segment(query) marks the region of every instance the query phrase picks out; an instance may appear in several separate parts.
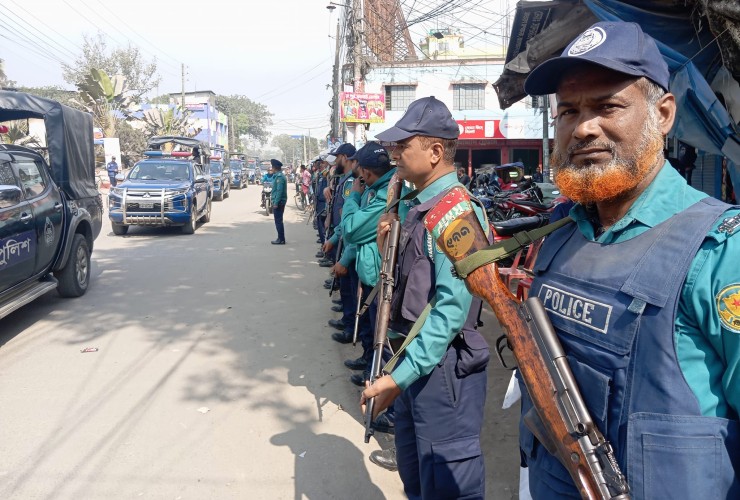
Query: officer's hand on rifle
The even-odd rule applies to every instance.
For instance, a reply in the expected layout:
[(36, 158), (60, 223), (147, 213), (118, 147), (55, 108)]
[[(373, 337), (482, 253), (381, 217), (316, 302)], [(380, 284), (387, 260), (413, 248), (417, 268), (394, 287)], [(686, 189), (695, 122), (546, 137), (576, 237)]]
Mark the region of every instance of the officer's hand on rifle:
[(338, 261), (332, 268), (332, 272), (334, 276), (339, 277), (343, 277), (347, 275), (348, 273), (348, 268), (347, 268), (340, 263)]
[(378, 228), (377, 242), (378, 248), (381, 252), (384, 247), (385, 236), (389, 233), (391, 226), (394, 221), (399, 220), (398, 214), (392, 213), (386, 213), (382, 214), (379, 220), (377, 230)]
[(329, 240), (326, 240), (322, 247), (322, 251), (325, 255), (326, 254), (332, 250), (334, 246)]
[(330, 188), (326, 187), (323, 191), (326, 202), (330, 202), (332, 198), (332, 192)]
[(377, 378), (372, 386), (366, 380), (366, 388), (361, 394), (361, 398), (360, 403), (363, 414), (365, 413), (365, 404), (368, 398), (375, 398), (372, 418), (374, 421), (378, 414), (387, 409), (402, 392), (400, 388), (395, 382), (391, 376), (387, 375)]

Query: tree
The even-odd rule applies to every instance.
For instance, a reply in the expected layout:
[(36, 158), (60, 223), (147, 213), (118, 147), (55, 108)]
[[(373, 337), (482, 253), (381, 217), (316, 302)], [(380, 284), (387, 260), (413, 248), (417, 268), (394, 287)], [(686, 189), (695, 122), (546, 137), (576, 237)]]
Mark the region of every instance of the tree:
[(115, 75), (119, 74), (125, 77), (130, 93), (129, 97), (136, 103), (140, 102), (143, 95), (155, 88), (159, 83), (161, 79), (156, 73), (157, 66), (156, 58), (149, 62), (145, 61), (138, 47), (129, 44), (127, 48), (117, 48), (108, 53), (104, 35), (100, 31), (95, 38), (84, 34), (82, 52), (77, 58), (73, 65), (62, 64), (63, 76), (64, 80), (70, 84), (75, 85), (84, 80), (93, 68), (105, 71), (109, 75)]
[(67, 106), (75, 106), (72, 102), (77, 96), (77, 92), (69, 90), (66, 90), (59, 86), (27, 87), (20, 86), (18, 89), (20, 91), (56, 101)]
[(191, 137), (196, 136), (202, 129), (194, 129), (188, 120), (191, 113), (186, 109), (178, 107), (168, 107), (164, 109), (159, 107), (155, 107), (145, 110), (142, 120), (146, 126), (148, 135), (150, 136), (165, 135), (173, 135)]
[(0, 57), (0, 88), (12, 88), (16, 86), (16, 82), (8, 79), (8, 78), (4, 70), (4, 60)]
[(265, 105), (253, 101), (245, 96), (239, 95), (224, 96), (216, 95), (216, 107), (223, 112), (229, 117), (229, 126), (232, 132), (229, 141), (229, 150), (234, 150), (239, 141), (240, 137), (245, 135), (257, 140), (262, 144), (266, 143), (269, 137), (269, 133), (267, 129), (272, 123), (272, 114)]
[(300, 138), (294, 138), (286, 134), (281, 134), (274, 137), (271, 144), (280, 149), (283, 155), (283, 161), (292, 164), (301, 164), (303, 156), (303, 140)]
[(116, 137), (119, 124), (131, 116), (132, 99), (125, 95), (127, 90), (125, 77), (118, 75), (111, 78), (103, 70), (92, 68), (77, 85), (78, 89), (77, 98), (71, 101), (76, 106), (92, 114), (95, 124), (102, 129), (105, 137)]
[(29, 135), (29, 131), (28, 122), (25, 120), (15, 120), (4, 123), (8, 127), (7, 132), (0, 134), (0, 143), (4, 143), (24, 146), (29, 147), (35, 147), (40, 146), (39, 138)]
[(142, 152), (146, 150), (148, 135), (144, 129), (134, 128), (129, 122), (124, 122), (120, 124), (118, 131), (121, 153), (121, 162), (124, 167), (129, 168), (142, 157)]

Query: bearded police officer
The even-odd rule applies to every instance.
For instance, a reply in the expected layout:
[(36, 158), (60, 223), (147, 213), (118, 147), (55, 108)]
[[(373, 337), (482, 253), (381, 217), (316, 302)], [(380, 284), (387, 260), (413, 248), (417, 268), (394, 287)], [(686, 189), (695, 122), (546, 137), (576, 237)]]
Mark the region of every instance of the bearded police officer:
[[(410, 342), (390, 375), (381, 377), (363, 391), (361, 403), (375, 396), (375, 411), (380, 412), (393, 402), (395, 410), (395, 439), (397, 464), (406, 495), (412, 499), (453, 498), (475, 499), (485, 497), (485, 475), (480, 439), (486, 388), (486, 368), (489, 357), (488, 346), (475, 328), (481, 302), (468, 292), (463, 281), (453, 277), (449, 260), (437, 247), (422, 223), (424, 215), (438, 204), (451, 188), (459, 185), (454, 165), (459, 128), (445, 104), (433, 97), (426, 97), (413, 102), (395, 126), (377, 135), (378, 140), (397, 143), (392, 151), (399, 177), (414, 184), (416, 189), (399, 207), (398, 217), (402, 221), (397, 269), (389, 325), (389, 337), (408, 335), (428, 304), (434, 304), (416, 335)], [(379, 233), (386, 232), (390, 224), (390, 213), (380, 218)], [(478, 208), (478, 214), (483, 225), (483, 216)]]
[[(675, 97), (668, 92), (669, 71), (654, 41), (634, 23), (600, 22), (589, 28), (567, 47), (561, 56), (541, 64), (526, 78), (525, 89), (529, 95), (557, 94), (556, 140), (553, 161), (555, 180), (562, 193), (577, 202), (569, 214), (576, 221), (547, 237), (534, 267), (536, 276), (530, 294), (540, 298), (549, 314), (594, 421), (616, 449), (616, 456), (636, 499), (739, 498), (737, 470), (740, 465), (738, 410), (740, 406), (740, 219), (738, 211), (692, 188), (663, 158), (664, 137), (671, 129), (676, 111)], [(535, 499), (580, 498), (567, 472), (524, 425), (520, 425), (520, 444), (530, 471), (530, 490)], [(531, 407), (524, 385), (523, 414)]]

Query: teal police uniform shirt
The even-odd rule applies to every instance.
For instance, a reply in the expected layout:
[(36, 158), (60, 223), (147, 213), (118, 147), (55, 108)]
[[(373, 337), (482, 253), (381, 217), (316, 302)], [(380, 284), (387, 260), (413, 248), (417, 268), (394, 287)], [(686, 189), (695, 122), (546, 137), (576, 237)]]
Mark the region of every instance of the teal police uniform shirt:
[[(686, 381), (697, 398), (703, 415), (724, 418), (737, 418), (740, 407), (740, 234), (740, 227), (727, 232), (718, 228), (725, 219), (740, 214), (739, 210), (733, 209), (726, 213), (709, 233), (692, 263), (680, 296), (675, 322), (674, 334), (677, 358)], [(605, 244), (614, 244), (628, 240), (648, 230), (708, 195), (689, 186), (683, 177), (666, 162), (653, 181), (638, 198), (623, 217), (598, 237), (584, 207), (577, 204), (569, 212), (584, 237)]]
[(360, 193), (351, 191), (349, 197), (345, 201), (343, 210), (342, 229), (346, 242), (356, 246), (356, 268), (360, 281), (366, 286), (376, 286), (381, 262), (381, 258), (377, 245), (377, 226), (380, 216), (385, 211), (387, 198), (389, 181), (397, 169), (393, 168), (374, 182), (372, 186), (368, 186), (361, 196)]
[[(427, 231), (425, 237), (430, 243), (433, 255), (435, 278), (435, 303), (416, 337), (409, 343), (405, 351), (405, 355), (397, 365), (390, 375), (402, 391), (418, 379), (430, 373), (442, 358), (453, 339), (462, 329), (471, 307), (472, 297), (463, 280), (453, 277), (451, 261), (439, 250)], [(461, 185), (458, 181), (456, 172), (453, 171), (439, 178), (429, 185), (412, 200), (399, 204), (399, 218), (403, 221), (412, 205), (423, 203), (455, 185)], [(473, 205), (481, 225), (486, 228), (487, 221), (479, 206)], [(389, 332), (389, 336), (398, 336), (396, 332)]]
[(286, 204), (287, 202), (287, 181), (285, 177), (282, 172), (278, 172), (273, 175), (272, 181), (272, 185), (271, 200), (273, 205)]
[[(342, 217), (338, 226), (334, 228), (334, 232), (329, 240), (336, 249), (340, 238), (344, 238), (342, 226), (344, 218), (344, 207), (346, 207), (346, 202), (349, 198), (351, 193), (352, 184), (355, 179), (353, 176), (348, 176), (341, 187), (339, 194), (343, 198), (342, 213)], [(356, 258), (356, 247), (354, 244), (350, 244), (345, 237), (343, 244), (343, 250), (338, 262), (347, 269), (352, 265)]]

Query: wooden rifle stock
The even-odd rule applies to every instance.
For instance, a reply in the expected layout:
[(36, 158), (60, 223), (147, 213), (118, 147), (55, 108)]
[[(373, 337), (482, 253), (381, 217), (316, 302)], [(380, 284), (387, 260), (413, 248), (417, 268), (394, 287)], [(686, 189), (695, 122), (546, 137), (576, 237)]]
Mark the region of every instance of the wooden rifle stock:
[[(536, 413), (525, 416), (525, 422), (550, 453), (556, 456), (569, 473), (582, 497), (589, 500), (629, 499), (629, 489), (613, 457), (610, 446), (593, 424), (570, 371), (558, 340), (538, 299), (532, 298), (522, 305), (500, 278), (496, 264), (492, 263), (475, 269), (464, 279), (470, 292), (486, 301), (492, 309), (504, 330)], [(465, 190), (455, 188), (424, 218), (425, 227), (432, 233), (440, 248), (454, 263), (490, 246)], [(549, 335), (535, 336), (530, 329), (533, 320), (547, 323)]]
[[(386, 342), (392, 296), (395, 283), (395, 272), (401, 224), (399, 220), (395, 220), (383, 244), (383, 257), (379, 276), (380, 284), (380, 290), (378, 294), (378, 306), (374, 336), (374, 347), (370, 373), (370, 385), (382, 375), (382, 360), (383, 350)], [(398, 213), (398, 203), (401, 195), (402, 181), (395, 175), (390, 179), (387, 202), (387, 213)], [(367, 444), (374, 432), (373, 426), (374, 398), (367, 398), (365, 412), (365, 441)]]

